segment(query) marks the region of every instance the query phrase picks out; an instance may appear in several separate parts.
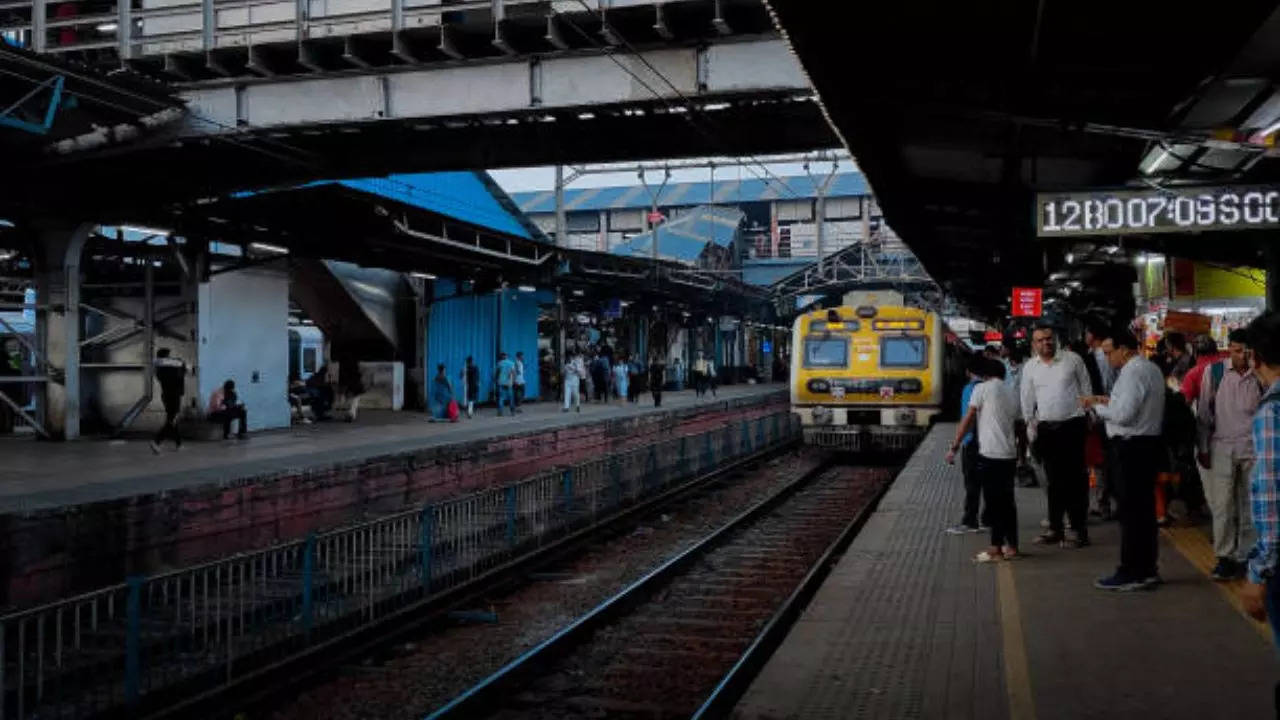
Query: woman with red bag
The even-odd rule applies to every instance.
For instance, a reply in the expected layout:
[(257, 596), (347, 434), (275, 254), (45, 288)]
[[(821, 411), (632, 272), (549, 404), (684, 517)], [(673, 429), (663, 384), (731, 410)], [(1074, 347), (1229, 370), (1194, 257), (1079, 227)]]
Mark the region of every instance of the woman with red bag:
[(447, 375), (444, 364), (439, 364), (437, 375), (433, 378), (431, 396), (432, 420), (456, 422), (459, 415), (458, 405), (454, 397), (453, 386)]

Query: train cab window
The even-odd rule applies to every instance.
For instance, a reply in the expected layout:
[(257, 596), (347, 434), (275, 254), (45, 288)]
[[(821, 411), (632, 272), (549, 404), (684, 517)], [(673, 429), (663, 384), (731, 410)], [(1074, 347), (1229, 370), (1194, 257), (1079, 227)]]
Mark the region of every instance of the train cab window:
[(841, 337), (831, 338), (806, 338), (804, 345), (804, 367), (809, 368), (843, 368), (848, 366), (849, 352), (849, 339)]
[(922, 368), (927, 366), (927, 341), (926, 337), (899, 336), (901, 337), (885, 337), (881, 339), (880, 356), (880, 366), (888, 368)]
[(302, 372), (310, 374), (316, 371), (316, 367), (317, 353), (316, 348), (306, 348), (303, 350), (302, 363)]

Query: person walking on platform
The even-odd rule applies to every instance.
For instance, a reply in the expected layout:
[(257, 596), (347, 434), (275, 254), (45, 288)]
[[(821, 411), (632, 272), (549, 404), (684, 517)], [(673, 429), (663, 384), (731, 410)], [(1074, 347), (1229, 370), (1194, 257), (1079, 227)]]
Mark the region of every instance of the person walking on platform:
[(1112, 365), (1118, 372), (1111, 396), (1086, 396), (1080, 401), (1104, 420), (1114, 458), (1113, 466), (1121, 527), (1121, 563), (1113, 575), (1096, 580), (1095, 586), (1103, 590), (1125, 591), (1156, 587), (1161, 581), (1157, 571), (1158, 543), (1155, 504), (1155, 481), (1165, 451), (1162, 434), (1166, 398), (1164, 377), (1159, 367), (1141, 355), (1138, 341), (1129, 330), (1119, 329), (1109, 333), (1102, 346)]
[(472, 356), (468, 356), (465, 361), (465, 365), (461, 372), (461, 377), (467, 416), (469, 418), (473, 417), (475, 404), (479, 398), (479, 368), (475, 363)]
[(515, 413), (522, 413), (521, 406), (524, 400), (526, 384), (525, 375), (525, 365), (522, 351), (518, 351), (515, 355), (514, 363), (515, 367), (513, 400)]
[(626, 355), (620, 353), (617, 357), (615, 364), (612, 366), (613, 384), (616, 389), (619, 401), (624, 402), (630, 399), (631, 395), (629, 372), (630, 365), (626, 360)]
[(700, 399), (704, 396), (707, 390), (710, 368), (710, 363), (706, 358), (703, 351), (699, 350), (692, 368), (692, 377), (695, 390), (695, 396)]
[[(1252, 321), (1247, 331), (1255, 375), (1267, 389), (1263, 395), (1251, 426), (1255, 458), (1250, 484), (1251, 513), (1256, 539), (1248, 555), (1247, 580), (1239, 590), (1244, 610), (1257, 620), (1269, 620), (1276, 646), (1280, 648), (1280, 579), (1275, 576), (1280, 554), (1280, 314), (1269, 312)], [(1280, 717), (1280, 684), (1276, 688), (1277, 710)]]
[(509, 359), (505, 352), (499, 352), (498, 359), (495, 367), (494, 380), (497, 391), (497, 416), (502, 417), (504, 407), (508, 408), (512, 417), (516, 413), (513, 405), (515, 370), (515, 363)]
[(563, 384), (564, 402), (562, 412), (568, 412), (572, 403), (576, 413), (581, 411), (581, 386), (587, 375), (584, 362), (578, 351), (574, 349), (566, 362), (562, 372), (563, 378)]
[(655, 356), (648, 369), (650, 390), (654, 401), (654, 408), (661, 407), (662, 394), (665, 381), (666, 369), (660, 358)]
[(454, 391), (453, 386), (447, 375), (445, 364), (438, 364), (438, 370), (432, 381), (431, 397), (432, 411), (432, 419), (436, 421), (451, 421), (456, 422), (456, 406), (454, 416), (450, 416), (450, 405), (454, 405)]
[(1001, 360), (979, 357), (974, 360), (982, 365), (976, 370), (984, 379), (971, 392), (968, 408), (945, 459), (951, 465), (969, 432), (976, 426), (978, 455), (974, 472), (980, 480), (990, 532), (990, 548), (976, 556), (975, 561), (983, 563), (1018, 557), (1018, 542), (1014, 484), (1017, 456), (1017, 446), (1015, 424), (1018, 414), (1018, 400), (1009, 386), (1005, 384), (1006, 369)]
[(222, 386), (211, 394), (207, 415), (211, 421), (223, 423), (223, 440), (229, 439), (232, 422), (238, 419), (239, 425), (238, 439), (245, 439), (247, 435), (247, 411), (245, 405), (239, 401), (235, 388), (235, 382), (228, 378)]
[[(960, 524), (946, 529), (946, 533), (955, 535), (981, 532), (983, 527), (979, 522), (979, 513), (982, 495), (981, 481), (975, 469), (978, 456), (979, 446), (976, 436), (976, 427), (969, 427), (967, 431), (960, 435), (961, 469), (965, 492), (962, 518)], [(988, 358), (976, 353), (969, 359), (966, 371), (968, 381), (962, 392), (960, 411), (962, 419), (968, 415), (974, 390), (985, 380)]]
[(1262, 388), (1249, 363), (1246, 331), (1240, 329), (1231, 331), (1229, 339), (1229, 359), (1211, 363), (1206, 372), (1206, 381), (1200, 383), (1200, 395), (1197, 401), (1197, 441), (1198, 461), (1205, 470), (1202, 475), (1212, 517), (1214, 553), (1218, 562), (1211, 574), (1215, 580), (1231, 580), (1243, 572), (1246, 554), (1253, 545), (1253, 530), (1250, 518), (1248, 484), (1254, 461), (1251, 433), (1253, 419), (1262, 396)]
[[(1089, 544), (1087, 521), (1088, 499), (1088, 478), (1085, 466), (1085, 444), (1086, 422), (1079, 398), (1091, 395), (1090, 379), (1082, 357), (1073, 352), (1059, 350), (1053, 328), (1039, 325), (1033, 332), (1033, 357), (1025, 364), (1020, 382), (1021, 411), (1027, 425), (1028, 438), (1043, 466), (1047, 482), (1049, 529), (1034, 541), (1038, 544), (1057, 544), (1063, 547), (1083, 547)], [(1074, 536), (1069, 538), (1064, 532), (1063, 514), (1068, 516)]]
[(161, 348), (157, 350), (155, 364), (155, 376), (161, 387), (161, 397), (165, 412), (165, 421), (149, 445), (154, 454), (159, 454), (165, 438), (172, 438), (176, 448), (181, 449), (182, 440), (177, 421), (180, 413), (185, 387), (186, 365), (181, 359), (171, 357), (169, 348)]

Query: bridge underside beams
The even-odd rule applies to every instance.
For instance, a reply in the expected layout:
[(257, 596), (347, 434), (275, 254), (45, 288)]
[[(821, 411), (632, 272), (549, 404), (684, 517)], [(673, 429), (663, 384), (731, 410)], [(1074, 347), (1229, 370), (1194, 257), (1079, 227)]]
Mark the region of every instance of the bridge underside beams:
[(196, 135), (334, 124), (422, 120), (474, 115), (541, 114), (575, 108), (587, 114), (595, 107), (617, 107), (640, 103), (716, 105), (722, 99), (762, 96), (808, 95), (811, 91), (800, 66), (782, 40), (770, 38), (720, 43), (711, 46), (651, 50), (639, 55), (591, 55), (402, 69), (325, 77), (285, 77), (192, 87), (182, 93), (192, 112), (186, 134)]

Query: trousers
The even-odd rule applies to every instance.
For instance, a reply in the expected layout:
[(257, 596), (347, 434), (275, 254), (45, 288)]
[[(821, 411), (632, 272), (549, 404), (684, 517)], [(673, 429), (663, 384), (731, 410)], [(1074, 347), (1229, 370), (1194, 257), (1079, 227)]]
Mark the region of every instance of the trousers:
[(979, 455), (976, 464), (976, 473), (979, 477), (986, 506), (986, 521), (990, 528), (992, 547), (1006, 546), (1016, 548), (1018, 544), (1016, 506), (1014, 492), (1014, 483), (1016, 468), (1016, 459), (994, 459)]
[(1251, 449), (1245, 451), (1233, 448), (1231, 444), (1214, 442), (1211, 451), (1211, 466), (1204, 475), (1204, 487), (1212, 516), (1214, 556), (1243, 562), (1256, 538), (1251, 517), (1249, 478), (1254, 462)]
[(1087, 516), (1089, 500), (1088, 474), (1085, 465), (1085, 442), (1086, 422), (1083, 416), (1050, 425), (1043, 422), (1039, 424), (1037, 443), (1046, 477), (1047, 485), (1050, 531), (1059, 536), (1063, 534), (1064, 527), (1063, 516), (1067, 516), (1071, 527), (1083, 539), (1088, 539)]
[(1121, 527), (1121, 553), (1119, 574), (1130, 579), (1144, 579), (1157, 574), (1158, 548), (1158, 529), (1155, 511), (1155, 481), (1164, 447), (1163, 440), (1157, 436), (1137, 436), (1126, 438), (1114, 438), (1110, 444), (1114, 451), (1113, 476), (1113, 487), (1118, 500), (1118, 517)]

